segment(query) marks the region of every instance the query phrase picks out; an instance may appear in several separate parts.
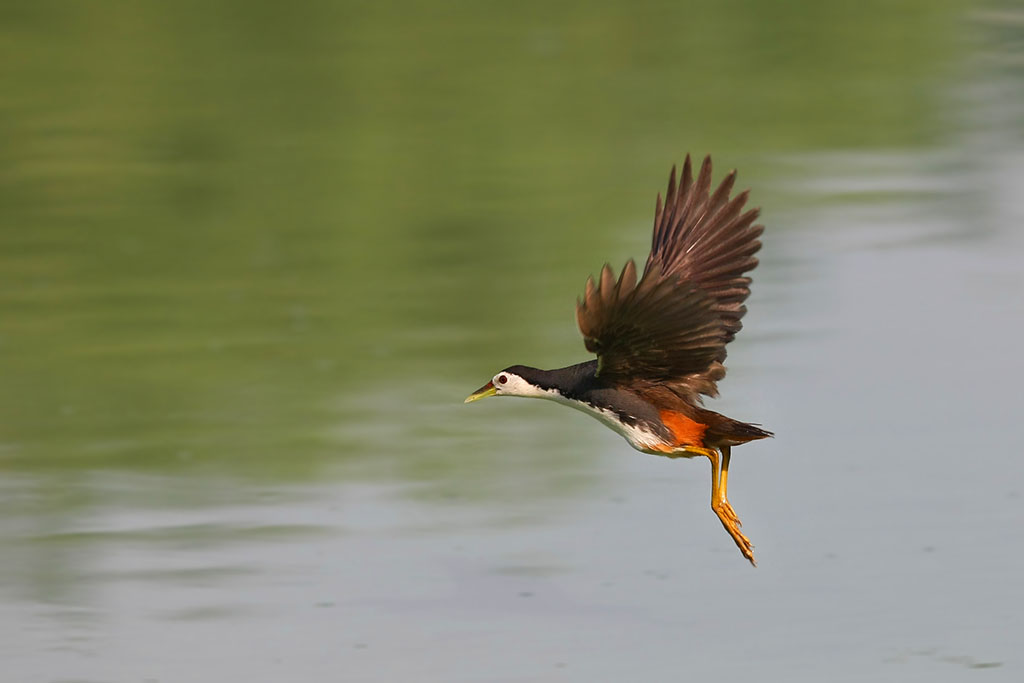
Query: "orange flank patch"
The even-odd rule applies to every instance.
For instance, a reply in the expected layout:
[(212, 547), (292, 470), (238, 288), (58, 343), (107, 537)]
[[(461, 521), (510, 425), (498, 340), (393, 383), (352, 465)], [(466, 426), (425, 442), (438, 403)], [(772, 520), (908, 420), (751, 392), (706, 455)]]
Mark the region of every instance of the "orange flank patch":
[(675, 440), (675, 446), (694, 446), (703, 447), (703, 439), (707, 426), (680, 413), (666, 410), (660, 412), (660, 417), (665, 426), (671, 431)]

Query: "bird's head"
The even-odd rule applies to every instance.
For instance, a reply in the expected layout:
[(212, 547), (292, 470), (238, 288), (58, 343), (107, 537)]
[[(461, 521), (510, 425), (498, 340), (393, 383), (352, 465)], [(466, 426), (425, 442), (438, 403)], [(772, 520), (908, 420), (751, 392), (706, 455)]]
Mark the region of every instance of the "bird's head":
[(527, 379), (531, 375), (542, 371), (522, 366), (511, 366), (495, 375), (489, 382), (465, 399), (465, 403), (471, 402), (491, 396), (519, 396), (548, 398), (549, 390), (538, 385), (535, 379)]

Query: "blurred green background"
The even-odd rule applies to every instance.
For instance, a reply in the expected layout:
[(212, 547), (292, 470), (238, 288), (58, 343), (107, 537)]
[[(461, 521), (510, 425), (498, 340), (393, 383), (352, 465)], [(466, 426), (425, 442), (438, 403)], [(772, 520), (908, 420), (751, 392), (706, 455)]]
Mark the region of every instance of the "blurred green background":
[[(426, 576), (450, 565), (423, 548), (422, 523), (440, 547), (486, 547), (443, 530), (516, 533), (526, 557), (553, 556), (575, 568), (565, 540), (590, 534), (601, 515), (554, 523), (545, 511), (630, 492), (630, 478), (594, 452), (629, 458), (627, 447), (591, 423), (548, 406), (461, 406), (463, 397), (511, 362), (554, 368), (585, 359), (572, 308), (588, 272), (646, 254), (655, 195), (684, 154), (714, 154), (717, 177), (736, 167), (768, 226), (747, 327), (733, 349), (721, 410), (815, 442), (760, 447), (761, 481), (782, 481), (838, 432), (846, 449), (903, 438), (870, 407), (877, 396), (895, 396), (924, 427), (944, 413), (921, 407), (938, 394), (924, 384), (918, 397), (884, 376), (870, 387), (852, 359), (863, 351), (879, 365), (927, 346), (934, 337), (908, 337), (894, 350), (877, 337), (907, 323), (876, 315), (917, 301), (909, 279), (886, 279), (942, 244), (982, 244), (976, 270), (1011, 292), (1019, 270), (999, 259), (1019, 249), (1001, 230), (1016, 225), (1022, 153), (1024, 14), (1016, 3), (955, 0), (844, 3), (728, 1), (712, 2), (39, 2), (0, 2), (0, 483), (1, 611), (18, 680), (140, 680), (224, 680), (203, 660), (164, 661), (164, 607), (190, 635), (198, 621), (254, 635), (228, 658), (237, 664), (270, 636), (242, 605), (281, 581), (308, 587), (312, 596), (283, 596), (264, 609), (293, 626), (297, 644), (314, 630), (346, 628), (366, 596), (431, 585)], [(467, 597), (459, 595), (421, 615), (376, 602), (370, 611), (412, 662), (427, 648), (456, 668), (421, 670), (426, 679), (499, 680), (508, 657), (461, 661), (461, 649), (395, 635), (394, 619), (434, 628), (439, 611), (458, 634)], [(740, 564), (706, 510), (703, 469), (688, 471), (686, 524), (707, 529), (712, 564)], [(288, 611), (294, 604), (347, 605), (324, 576), (368, 557), (389, 558), (387, 565), (346, 579), (352, 608), (325, 625)], [(783, 504), (797, 494), (767, 486), (760, 492), (766, 545), (807, 547)], [(968, 666), (990, 660), (930, 641), (868, 654), (867, 674), (889, 656)], [(323, 651), (285, 650), (292, 680), (315, 680)], [(382, 680), (409, 680), (409, 674), (347, 659), (340, 670)], [(996, 396), (994, 436), (1009, 428), (1018, 396), (1009, 390)], [(841, 259), (879, 243), (912, 248), (866, 265)], [(106, 633), (152, 648), (146, 667), (134, 668)], [(518, 559), (495, 575), (549, 577), (547, 561)], [(307, 573), (276, 565), (282, 549), (313, 546)], [(938, 316), (974, 306), (980, 295), (957, 284)], [(842, 410), (804, 404), (809, 383), (818, 398), (850, 393)], [(660, 512), (620, 505), (615, 514), (657, 527)], [(663, 680), (677, 665), (654, 657), (647, 680)], [(578, 661), (607, 649), (595, 639), (575, 649)], [(935, 271), (955, 272), (964, 255), (953, 250)], [(365, 495), (375, 502), (342, 515), (337, 506)], [(758, 576), (763, 591), (781, 590), (769, 568)], [(886, 292), (861, 293), (862, 279), (893, 285)], [(242, 667), (230, 674), (260, 681), (268, 670)], [(673, 548), (688, 542), (676, 526), (663, 526)], [(526, 617), (509, 627), (513, 638), (537, 627)], [(667, 629), (684, 640), (701, 627), (695, 623)], [(699, 550), (665, 560), (681, 571)], [(998, 347), (969, 357), (1004, 363)], [(1016, 298), (993, 303), (1014, 320)], [(862, 520), (852, 494), (843, 520)], [(782, 651), (779, 675), (801, 655)], [(935, 447), (980, 429), (975, 421)], [(991, 661), (1012, 673), (1007, 650)], [(820, 470), (799, 487), (818, 489)], [(850, 378), (827, 374), (849, 362)], [(838, 650), (821, 647), (822, 667)], [(622, 624), (602, 613), (612, 634)], [(766, 662), (753, 645), (750, 664)]]
[[(681, 155), (714, 153), (720, 168), (740, 167), (742, 182), (759, 188), (754, 201), (778, 203), (766, 188), (783, 155), (876, 147), (917, 148), (933, 144), (949, 122), (946, 82), (963, 76), (966, 46), (959, 29), (966, 2), (828, 4), (804, 2), (628, 3), (314, 2), (288, 6), (277, 3), (3, 3), (1, 22), (0, 271), (0, 463), (18, 470), (103, 467), (181, 470), (210, 467), (236, 474), (307, 479), (324, 466), (369, 455), (403, 458), (422, 471), (424, 454), (407, 443), (432, 436), (418, 414), (518, 357), (569, 363), (583, 355), (573, 328), (572, 302), (587, 273), (645, 250), (654, 193)], [(343, 426), (380, 422), (364, 439)], [(558, 322), (557, 341), (538, 335)]]

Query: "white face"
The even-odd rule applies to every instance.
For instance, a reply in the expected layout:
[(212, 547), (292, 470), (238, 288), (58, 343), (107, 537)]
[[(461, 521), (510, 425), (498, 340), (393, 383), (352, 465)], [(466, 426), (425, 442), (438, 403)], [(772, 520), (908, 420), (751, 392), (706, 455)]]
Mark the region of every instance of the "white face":
[(492, 383), (496, 390), (496, 395), (500, 396), (502, 395), (547, 398), (551, 398), (550, 394), (552, 393), (534, 386), (521, 377), (513, 373), (506, 371), (499, 373), (492, 378)]

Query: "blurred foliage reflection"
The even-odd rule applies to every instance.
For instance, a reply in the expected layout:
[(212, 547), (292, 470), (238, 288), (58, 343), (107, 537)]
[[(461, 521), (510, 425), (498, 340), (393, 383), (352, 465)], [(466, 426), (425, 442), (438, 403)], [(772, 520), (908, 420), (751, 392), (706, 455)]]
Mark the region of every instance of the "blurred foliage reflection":
[[(742, 183), (758, 186), (757, 202), (770, 201), (767, 182), (773, 152), (927, 145), (947, 122), (934, 113), (962, 46), (956, 31), (964, 2), (773, 3), (733, 0), (717, 3), (302, 3), (6, 3), (0, 10), (0, 377), (0, 461), (6, 469), (89, 468), (186, 469), (302, 479), (333, 462), (386, 462), (413, 477), (473, 469), (476, 461), (452, 450), (450, 411), (491, 372), (512, 359), (552, 367), (582, 358), (570, 308), (587, 272), (644, 252), (654, 189), (684, 152), (715, 152), (719, 169), (740, 166)], [(488, 448), (512, 425), (458, 425), (465, 449)]]

